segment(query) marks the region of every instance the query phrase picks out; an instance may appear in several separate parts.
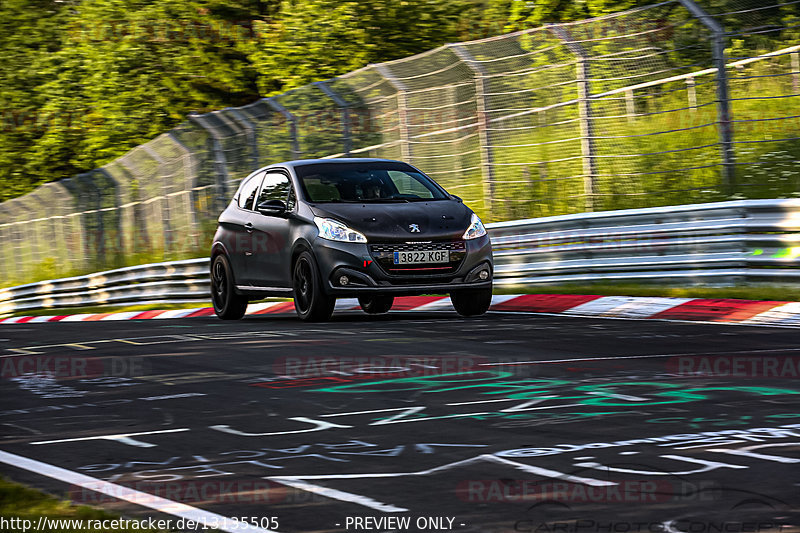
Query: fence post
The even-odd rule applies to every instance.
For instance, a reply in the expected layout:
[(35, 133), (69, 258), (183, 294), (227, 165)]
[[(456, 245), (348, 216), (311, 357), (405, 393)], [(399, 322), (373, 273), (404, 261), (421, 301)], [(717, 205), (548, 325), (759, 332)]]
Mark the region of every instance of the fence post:
[(3, 257), (3, 270), (4, 278), (7, 282), (15, 275), (17, 283), (23, 278), (25, 270), (25, 266), (22, 261), (20, 248), (21, 238), (18, 229), (18, 223), (13, 208), (15, 204), (12, 199), (7, 201), (0, 203), (0, 213), (4, 214), (2, 226), (2, 241), (5, 245), (7, 250)]
[(229, 113), (237, 123), (244, 128), (249, 141), (252, 152), (251, 156), (252, 160), (253, 170), (259, 167), (259, 153), (255, 127), (253, 123), (247, 118), (237, 108), (229, 107), (219, 112), (217, 116), (221, 119), (229, 123), (224, 112)]
[(402, 157), (406, 162), (411, 162), (412, 154), (409, 129), (407, 97), (406, 93), (408, 89), (404, 83), (395, 77), (386, 65), (376, 63), (375, 68), (378, 73), (392, 85), (396, 92), (401, 148)]
[(483, 172), (484, 192), (487, 211), (490, 216), (494, 213), (494, 167), (489, 127), (487, 94), (486, 87), (486, 70), (464, 47), (458, 44), (448, 45), (460, 60), (473, 72), (476, 94), (476, 102), (481, 159)]
[(167, 176), (164, 170), (167, 164), (162, 157), (149, 146), (148, 142), (139, 147), (146, 152), (149, 157), (158, 163), (159, 167), (158, 173), (162, 181), (161, 192), (161, 198), (158, 202), (162, 205), (161, 210), (162, 231), (164, 242), (164, 248), (162, 256), (163, 260), (166, 260), (169, 252), (173, 251), (173, 244), (176, 240), (173, 238), (172, 221), (172, 214), (169, 202), (170, 198), (166, 181), (172, 176)]
[[(71, 231), (71, 242), (78, 243), (70, 252), (70, 264), (77, 270), (82, 270), (90, 266), (87, 253), (89, 236), (88, 225), (84, 219), (83, 206), (79, 198), (80, 192), (78, 185), (75, 183), (74, 178), (66, 178), (58, 181), (58, 183), (63, 186), (72, 201), (73, 208), (73, 212), (66, 216), (70, 219)], [(77, 233), (78, 237), (74, 237)]]
[(202, 115), (194, 114), (189, 114), (188, 120), (198, 125), (208, 133), (212, 141), (212, 149), (216, 178), (217, 207), (220, 212), (228, 202), (227, 185), (229, 178), (229, 173), (227, 167), (227, 161), (222, 146), (219, 133), (211, 126), (208, 123)]
[(697, 112), (696, 83), (693, 77), (688, 77), (685, 82), (687, 86), (687, 95), (689, 107), (690, 107), (692, 112)]
[(585, 201), (585, 210), (590, 212), (596, 210), (596, 178), (597, 172), (596, 151), (594, 139), (594, 128), (590, 102), (591, 88), (588, 55), (582, 45), (571, 40), (567, 32), (561, 25), (547, 25), (551, 32), (566, 45), (567, 49), (576, 57), (576, 73), (578, 97), (578, 107), (580, 123), (581, 145), (583, 161), (583, 177)]
[(264, 101), (273, 109), (282, 115), (287, 121), (289, 125), (289, 130), (292, 146), (291, 150), (293, 159), (300, 159), (302, 154), (300, 150), (297, 128), (297, 121), (295, 116), (282, 105), (273, 98), (265, 98)]
[(324, 81), (318, 81), (313, 84), (332, 100), (339, 108), (341, 112), (342, 135), (343, 151), (345, 156), (350, 156), (352, 149), (352, 139), (350, 123), (350, 104), (345, 100)]
[(194, 198), (198, 182), (198, 164), (195, 155), (179, 139), (175, 134), (173, 130), (166, 134), (168, 139), (183, 153), (184, 163), (186, 170), (187, 181), (184, 185), (186, 210), (191, 224), (190, 246), (192, 250), (197, 247), (199, 242), (200, 225), (195, 207)]
[(90, 234), (89, 239), (94, 239), (95, 246), (93, 252), (93, 256), (96, 261), (96, 265), (103, 269), (107, 266), (106, 261), (104, 212), (102, 210), (102, 193), (100, 189), (91, 178), (91, 172), (79, 174), (75, 177), (79, 184), (84, 184), (85, 190), (94, 197), (94, 203), (90, 210), (94, 212), (96, 223), (96, 231), (94, 236)]
[(727, 195), (732, 195), (736, 191), (735, 174), (735, 155), (733, 147), (733, 132), (731, 120), (729, 88), (725, 50), (725, 35), (724, 30), (720, 23), (705, 11), (702, 7), (692, 0), (678, 0), (686, 9), (713, 33), (712, 50), (712, 58), (716, 71), (717, 109), (721, 151), (723, 166), (723, 186)]

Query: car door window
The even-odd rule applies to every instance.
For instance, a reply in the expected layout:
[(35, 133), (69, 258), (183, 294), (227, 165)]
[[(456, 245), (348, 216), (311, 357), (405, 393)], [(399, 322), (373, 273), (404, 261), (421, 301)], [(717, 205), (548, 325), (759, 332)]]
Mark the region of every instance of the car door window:
[(259, 205), (263, 202), (268, 201), (280, 200), (289, 208), (288, 203), (291, 186), (288, 176), (282, 173), (272, 172), (273, 173), (266, 173), (258, 199), (255, 205)]
[(253, 210), (253, 202), (256, 196), (262, 178), (264, 174), (260, 173), (248, 179), (241, 187), (238, 198), (238, 206), (243, 209)]

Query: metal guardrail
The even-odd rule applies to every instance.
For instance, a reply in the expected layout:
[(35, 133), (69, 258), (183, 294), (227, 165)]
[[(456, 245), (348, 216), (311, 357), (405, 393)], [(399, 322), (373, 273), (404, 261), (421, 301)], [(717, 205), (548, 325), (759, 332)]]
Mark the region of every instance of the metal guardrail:
[(38, 282), (0, 290), (0, 315), (33, 309), (104, 305), (133, 302), (185, 299), (209, 299), (209, 258), (194, 259), (134, 266), (80, 276)]
[[(800, 283), (800, 199), (781, 200), (751, 200), (578, 214), (487, 224), (493, 242), (495, 263), (495, 284), (499, 286), (520, 286), (574, 282), (671, 280), (684, 283), (727, 284), (763, 280), (786, 283)], [(201, 258), (125, 268), (76, 277), (44, 281), (0, 290), (0, 314), (37, 309), (112, 304), (142, 301), (209, 298), (209, 259)]]

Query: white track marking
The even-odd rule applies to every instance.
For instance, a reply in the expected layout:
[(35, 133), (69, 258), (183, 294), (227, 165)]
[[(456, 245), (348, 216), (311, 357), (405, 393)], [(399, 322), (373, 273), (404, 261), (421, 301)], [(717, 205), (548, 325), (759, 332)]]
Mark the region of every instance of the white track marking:
[(333, 428), (350, 428), (353, 426), (336, 424), (323, 421), (320, 421), (305, 417), (291, 417), (290, 420), (312, 424), (314, 427), (306, 429), (296, 430), (261, 433), (249, 433), (233, 429), (228, 425), (217, 425), (209, 426), (210, 429), (239, 436), (252, 437), (257, 437), (279, 435), (303, 433), (321, 431)]
[(272, 530), (259, 528), (240, 522), (232, 525), (232, 520), (221, 515), (129, 488), (28, 458), (6, 452), (0, 450), (0, 462), (89, 490), (104, 494), (116, 499), (125, 501), (170, 515), (189, 520), (202, 524), (206, 523), (231, 524), (218, 529), (231, 533), (277, 533)]
[(569, 315), (561, 313), (526, 311), (516, 311), (494, 310), (489, 309), (488, 313), (492, 314), (541, 316), (588, 318), (607, 320), (636, 321), (651, 321), (656, 320), (660, 322), (664, 322), (689, 325), (689, 324), (702, 325), (731, 326), (743, 326), (768, 327), (790, 329), (797, 329), (800, 325), (787, 325), (786, 321), (775, 323), (754, 323), (746, 321), (727, 321), (693, 320), (667, 319), (664, 318), (654, 319), (647, 317), (620, 317), (604, 315), (579, 314)]
[(132, 311), (134, 312), (129, 312), (113, 313), (101, 319), (101, 321), (109, 321), (128, 320), (132, 318), (137, 315), (141, 314), (144, 311)]
[(282, 478), (270, 478), (271, 480), (290, 487), (296, 488), (324, 496), (329, 498), (360, 505), (383, 512), (405, 512), (409, 509), (379, 502), (369, 497), (329, 488), (315, 485), (304, 481)]
[(693, 300), (692, 298), (672, 298), (650, 297), (632, 298), (628, 301), (608, 311), (608, 314), (618, 317), (625, 318), (644, 318), (651, 317), (657, 314)]
[(276, 305), (281, 302), (262, 302), (260, 303), (252, 303), (248, 305), (246, 310), (246, 314), (250, 314), (267, 309)]
[(341, 416), (354, 415), (367, 414), (388, 412), (397, 411), (408, 411), (411, 407), (403, 407), (399, 408), (393, 408), (373, 410), (351, 412), (337, 413), (332, 413), (319, 415), (319, 417), (330, 417)]
[(308, 480), (326, 480), (391, 478), (425, 476), (438, 473), (481, 462), (489, 462), (511, 467), (535, 475), (593, 486), (614, 486), (618, 483), (574, 475), (521, 463), (504, 458), (489, 454), (484, 454), (467, 459), (424, 470), (413, 472), (347, 474), (333, 474), (290, 476), (269, 476), (265, 479), (339, 500), (357, 504), (386, 512), (402, 512), (406, 509), (378, 502), (368, 497), (319, 486), (308, 482)]
[(571, 308), (562, 313), (569, 315), (575, 314), (580, 315), (594, 315), (620, 317), (641, 318), (649, 317), (661, 312), (694, 300), (690, 298), (632, 297), (609, 296), (611, 297), (602, 297)]
[(371, 473), (353, 474), (332, 474), (289, 476), (269, 476), (264, 478), (278, 482), (301, 480), (363, 479), (372, 478), (389, 478), (423, 476), (438, 473), (481, 462), (488, 462), (506, 465), (525, 472), (565, 481), (593, 486), (612, 486), (618, 483), (607, 481), (573, 475), (517, 462), (490, 454), (483, 454), (471, 458), (435, 467), (430, 469), (412, 472)]
[(117, 434), (97, 436), (74, 438), (43, 441), (32, 442), (31, 445), (38, 445), (62, 443), (95, 440), (103, 440), (116, 441), (124, 444), (142, 447), (152, 447), (157, 446), (152, 444), (139, 441), (130, 437), (156, 434), (171, 433), (190, 431), (190, 428), (175, 428), (177, 429), (161, 430), (122, 434)]
[(345, 310), (360, 309), (360, 305), (357, 298), (343, 298), (341, 299), (337, 299), (334, 310)]
[(706, 451), (712, 452), (723, 453), (734, 455), (754, 458), (764, 460), (768, 460), (788, 464), (800, 463), (800, 459), (766, 454), (756, 453), (751, 450), (776, 447), (784, 447), (789, 446), (794, 447), (798, 446), (798, 442), (792, 442), (790, 443), (782, 443), (751, 446), (738, 449), (727, 449), (723, 448), (717, 449), (710, 449)]
[(77, 314), (75, 315), (71, 315), (67, 316), (59, 321), (60, 322), (73, 322), (82, 321), (87, 318), (90, 317), (95, 316), (95, 314)]
[(800, 302), (793, 302), (777, 306), (756, 315), (742, 322), (745, 324), (756, 325), (769, 325), (770, 322), (785, 325), (800, 325)]
[(176, 310), (169, 310), (151, 318), (156, 319), (162, 319), (181, 318), (195, 311), (190, 309), (189, 310), (185, 309), (180, 309)]
[(607, 296), (598, 298), (570, 308), (563, 311), (564, 314), (593, 315), (613, 314), (612, 310), (623, 305), (632, 303), (635, 299), (628, 297)]
[(49, 321), (52, 317), (53, 316), (37, 316), (27, 322), (29, 323), (38, 323), (45, 322)]
[(417, 312), (422, 311), (422, 312), (429, 311), (455, 311), (455, 310), (449, 297), (441, 297), (443, 298), (421, 305), (410, 310)]

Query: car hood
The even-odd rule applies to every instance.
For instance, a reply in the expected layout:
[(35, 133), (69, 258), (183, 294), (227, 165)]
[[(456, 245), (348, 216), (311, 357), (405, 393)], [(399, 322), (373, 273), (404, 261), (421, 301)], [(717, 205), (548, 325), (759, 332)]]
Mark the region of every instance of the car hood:
[[(472, 211), (462, 203), (454, 200), (439, 200), (430, 202), (386, 203), (334, 203), (316, 204), (311, 207), (315, 215), (335, 219), (364, 234), (370, 242), (390, 242), (395, 241), (460, 239), (469, 225)], [(419, 231), (413, 231), (414, 226), (418, 227)]]

